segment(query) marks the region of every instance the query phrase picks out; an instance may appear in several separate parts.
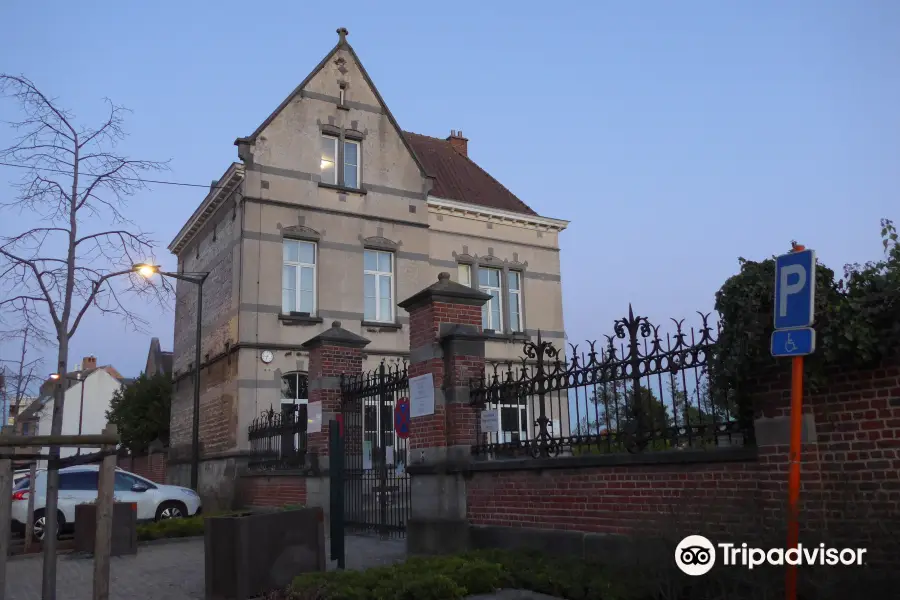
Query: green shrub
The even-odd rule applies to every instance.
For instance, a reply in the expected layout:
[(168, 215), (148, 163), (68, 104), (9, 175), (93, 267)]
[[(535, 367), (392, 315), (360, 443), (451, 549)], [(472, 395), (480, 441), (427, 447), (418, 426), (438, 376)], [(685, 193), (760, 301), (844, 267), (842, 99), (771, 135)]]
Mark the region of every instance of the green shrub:
[(344, 571), (303, 574), (293, 581), (288, 597), (292, 600), (457, 600), (471, 594), (486, 594), (502, 588), (518, 588), (558, 596), (572, 600), (630, 600), (639, 598), (634, 594), (628, 594), (614, 585), (599, 565), (577, 560), (551, 558), (536, 552), (485, 550), (447, 557), (414, 557), (400, 564), (359, 571)]
[[(148, 541), (162, 539), (200, 536), (204, 535), (204, 524), (206, 518), (221, 516), (235, 516), (253, 514), (249, 512), (226, 511), (176, 519), (170, 519), (138, 525), (137, 530), (138, 541)], [(302, 505), (283, 506), (283, 510), (293, 510), (304, 508)]]
[(137, 536), (139, 541), (145, 541), (169, 538), (174, 538), (198, 536), (202, 536), (204, 532), (204, 521), (205, 517), (201, 516), (190, 517), (177, 519), (169, 519), (141, 525), (137, 527)]

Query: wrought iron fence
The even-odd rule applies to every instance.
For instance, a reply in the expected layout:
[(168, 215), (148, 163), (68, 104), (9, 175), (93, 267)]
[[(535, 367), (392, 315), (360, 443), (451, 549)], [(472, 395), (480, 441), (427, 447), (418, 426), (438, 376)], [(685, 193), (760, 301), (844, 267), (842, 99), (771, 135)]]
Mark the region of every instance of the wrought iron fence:
[(252, 422), (248, 429), (248, 434), (251, 450), (251, 455), (248, 462), (248, 468), (252, 470), (279, 470), (304, 468), (306, 461), (308, 417), (305, 404), (283, 405), (280, 412), (272, 408), (264, 412)]
[(716, 346), (708, 314), (700, 313), (701, 327), (685, 329), (682, 321), (672, 319), (674, 332), (663, 333), (645, 317), (635, 316), (630, 305), (628, 317), (614, 321), (613, 336), (606, 336), (605, 346), (591, 341), (583, 351), (571, 344), (567, 355), (540, 337), (524, 344), (524, 355), (518, 363), (492, 364), (471, 385), (471, 403), (483, 412), (476, 421), (477, 441), (472, 453), (481, 458), (536, 457), (703, 448), (742, 445), (752, 439), (752, 422), (739, 415), (733, 392), (716, 389), (710, 385), (708, 362)]
[(406, 363), (389, 365), (383, 362), (377, 369), (358, 375), (341, 377), (344, 441), (345, 521), (348, 529), (358, 532), (378, 533), (384, 536), (404, 536), (410, 512), (410, 481), (405, 469), (408, 462), (407, 429), (399, 435), (395, 423), (395, 409), (399, 403), (409, 403), (409, 381)]

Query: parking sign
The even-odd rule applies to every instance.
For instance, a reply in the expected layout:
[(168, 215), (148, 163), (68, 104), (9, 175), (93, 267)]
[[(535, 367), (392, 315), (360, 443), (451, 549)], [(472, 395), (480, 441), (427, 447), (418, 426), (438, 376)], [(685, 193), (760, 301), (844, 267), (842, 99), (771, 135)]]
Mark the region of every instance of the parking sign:
[(784, 329), (810, 327), (814, 319), (815, 278), (816, 259), (814, 250), (803, 250), (776, 257), (774, 323), (775, 330)]

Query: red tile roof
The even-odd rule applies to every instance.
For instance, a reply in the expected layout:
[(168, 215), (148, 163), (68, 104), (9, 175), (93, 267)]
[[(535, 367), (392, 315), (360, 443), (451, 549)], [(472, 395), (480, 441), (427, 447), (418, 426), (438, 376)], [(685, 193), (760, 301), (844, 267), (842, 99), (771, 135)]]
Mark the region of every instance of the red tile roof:
[(409, 132), (403, 132), (409, 144), (428, 173), (435, 178), (431, 194), (436, 197), (483, 206), (496, 209), (532, 215), (538, 214), (469, 158), (461, 154), (446, 140)]

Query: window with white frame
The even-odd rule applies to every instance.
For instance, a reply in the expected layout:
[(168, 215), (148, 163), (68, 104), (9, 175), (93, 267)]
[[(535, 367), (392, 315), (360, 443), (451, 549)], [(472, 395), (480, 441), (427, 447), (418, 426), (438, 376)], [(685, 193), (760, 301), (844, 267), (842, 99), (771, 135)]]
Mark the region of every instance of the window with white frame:
[(349, 188), (360, 188), (360, 142), (349, 140), (345, 140), (343, 147), (343, 178), (342, 185)]
[(321, 136), (320, 180), (324, 183), (336, 185), (338, 181), (337, 162), (338, 138), (331, 136)]
[(460, 284), (467, 286), (471, 286), (471, 265), (465, 264), (459, 264), (458, 267), (457, 279)]
[(394, 255), (390, 252), (371, 250), (365, 250), (364, 255), (364, 320), (375, 322), (394, 322), (394, 303), (393, 299), (394, 287), (393, 273), (394, 269)]
[[(282, 424), (300, 424), (308, 422), (308, 374), (300, 372), (291, 372), (282, 376), (281, 385), (281, 406)], [(306, 428), (301, 427), (283, 427), (280, 443), (281, 452), (283, 457), (291, 456), (300, 451), (306, 451)]]
[(503, 331), (502, 318), (503, 314), (502, 307), (502, 303), (501, 270), (492, 268), (479, 268), (478, 273), (479, 289), (492, 297), (483, 305), (482, 314), (482, 326), (483, 330)]
[[(337, 136), (323, 135), (321, 141), (320, 180), (324, 183), (352, 188), (359, 188), (361, 176), (360, 166), (361, 162), (361, 145), (359, 141), (345, 139), (342, 143)], [(339, 147), (342, 151), (339, 156)]]
[(528, 413), (527, 406), (519, 404), (506, 404), (500, 403), (499, 408), (500, 432), (499, 439), (499, 443), (519, 442), (529, 439), (528, 434)]
[(305, 241), (285, 239), (283, 243), (282, 309), (285, 314), (296, 312), (302, 313), (315, 314), (316, 306), (316, 276), (317, 248), (315, 243)]
[(522, 298), (521, 273), (517, 271), (508, 271), (508, 287), (509, 319), (509, 325), (512, 332), (521, 332), (523, 328), (522, 325)]

